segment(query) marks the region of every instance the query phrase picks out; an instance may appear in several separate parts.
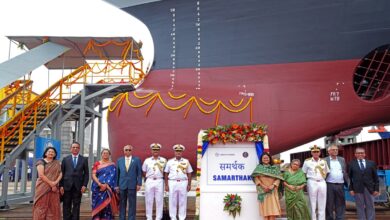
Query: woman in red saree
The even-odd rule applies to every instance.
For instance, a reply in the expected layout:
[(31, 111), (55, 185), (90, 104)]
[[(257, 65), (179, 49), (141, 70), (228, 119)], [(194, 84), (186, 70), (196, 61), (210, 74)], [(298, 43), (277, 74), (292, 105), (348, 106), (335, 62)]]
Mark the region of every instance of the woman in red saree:
[(103, 149), (101, 153), (101, 160), (95, 163), (92, 169), (92, 178), (93, 180), (91, 188), (92, 194), (92, 220), (110, 220), (114, 219), (114, 214), (118, 212), (118, 203), (117, 196), (114, 190), (116, 183), (116, 168), (115, 163), (111, 162), (110, 159), (111, 152), (107, 149)]
[(59, 220), (61, 219), (60, 198), (59, 188), (58, 184), (62, 177), (61, 167), (60, 163), (56, 158), (57, 154), (56, 149), (52, 147), (49, 147), (44, 150), (43, 159), (37, 161), (36, 166), (37, 166), (38, 176), (35, 189), (35, 194), (33, 208), (33, 220), (42, 220), (46, 219)]

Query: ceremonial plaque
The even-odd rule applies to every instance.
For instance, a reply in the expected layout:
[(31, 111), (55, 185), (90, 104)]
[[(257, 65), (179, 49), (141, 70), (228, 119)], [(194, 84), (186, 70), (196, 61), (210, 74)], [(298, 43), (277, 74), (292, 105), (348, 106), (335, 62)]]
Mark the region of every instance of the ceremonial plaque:
[(207, 150), (202, 158), (201, 167), (200, 190), (200, 220), (223, 219), (234, 219), (229, 213), (223, 210), (224, 206), (223, 199), (227, 194), (237, 194), (242, 198), (241, 209), (241, 214), (236, 216), (235, 220), (244, 219), (260, 219), (259, 213), (256, 189), (254, 182), (251, 178), (251, 174), (258, 163), (258, 158), (256, 152), (255, 143), (244, 142), (233, 144), (219, 144), (209, 145)]

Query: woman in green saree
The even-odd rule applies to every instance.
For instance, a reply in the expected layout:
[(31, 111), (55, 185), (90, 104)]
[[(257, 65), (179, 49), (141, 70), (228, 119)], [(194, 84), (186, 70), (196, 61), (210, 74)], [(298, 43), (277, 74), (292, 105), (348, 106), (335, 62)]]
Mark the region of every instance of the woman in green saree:
[(300, 168), (301, 163), (299, 159), (294, 159), (291, 163), (289, 168), (283, 173), (285, 190), (286, 209), (288, 220), (310, 220), (310, 214), (304, 194), (303, 189), (306, 184), (306, 176)]

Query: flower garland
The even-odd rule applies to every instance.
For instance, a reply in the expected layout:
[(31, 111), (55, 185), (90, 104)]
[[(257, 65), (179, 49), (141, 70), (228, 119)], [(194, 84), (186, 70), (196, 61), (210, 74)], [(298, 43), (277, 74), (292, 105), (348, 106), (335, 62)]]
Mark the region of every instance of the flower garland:
[(224, 198), (223, 200), (224, 204), (224, 209), (222, 210), (229, 212), (229, 215), (233, 215), (233, 218), (235, 218), (237, 214), (237, 212), (240, 216), (241, 209), (241, 205), (242, 199), (239, 195), (235, 194), (227, 194)]
[[(202, 151), (202, 146), (201, 144), (202, 142), (199, 134), (198, 136), (198, 140), (197, 157), (197, 162), (196, 179), (197, 185), (196, 189), (196, 193), (195, 210), (195, 220), (199, 220), (200, 218), (200, 192), (201, 194), (200, 185), (201, 169)], [(203, 131), (199, 132), (202, 133), (202, 132)]]
[(219, 142), (226, 143), (249, 142), (253, 142), (262, 141), (267, 132), (266, 131), (268, 126), (260, 124), (253, 123), (251, 124), (234, 124), (223, 126), (219, 126), (212, 128), (207, 129), (204, 134), (202, 138), (203, 141), (208, 141), (212, 144), (215, 144)]
[(158, 102), (167, 109), (173, 111), (177, 111), (186, 108), (183, 118), (186, 119), (193, 105), (197, 107), (203, 114), (209, 115), (215, 112), (215, 125), (218, 125), (220, 114), (221, 109), (225, 109), (227, 111), (231, 113), (240, 113), (244, 111), (249, 107), (249, 121), (252, 122), (253, 102), (253, 97), (249, 97), (244, 104), (244, 97), (236, 104), (231, 100), (229, 100), (230, 105), (220, 100), (205, 101), (204, 99), (195, 96), (187, 97), (187, 94), (175, 96), (170, 92), (168, 92), (169, 98), (177, 101), (181, 101), (181, 104), (173, 105), (169, 104), (168, 99), (164, 97), (166, 95), (159, 92), (155, 93), (152, 92), (145, 95), (141, 95), (135, 92), (125, 93), (121, 93), (114, 97), (111, 102), (108, 109), (110, 113), (111, 112), (117, 111), (117, 116), (119, 116), (123, 103), (127, 103), (129, 107), (136, 108), (140, 108), (149, 105), (146, 109), (145, 116), (148, 116), (149, 112), (153, 107), (156, 102)]

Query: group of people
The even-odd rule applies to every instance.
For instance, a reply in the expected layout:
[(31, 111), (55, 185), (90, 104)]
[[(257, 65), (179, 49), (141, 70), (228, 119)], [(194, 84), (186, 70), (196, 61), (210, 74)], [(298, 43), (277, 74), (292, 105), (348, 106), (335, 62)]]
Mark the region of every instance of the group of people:
[[(365, 159), (365, 148), (355, 148), (355, 159), (348, 164), (348, 169), (343, 157), (338, 156), (338, 148), (335, 144), (328, 148), (329, 157), (320, 158), (320, 149), (317, 145), (311, 148), (311, 157), (305, 160), (301, 169), (301, 161), (297, 159), (292, 160), (289, 167), (283, 172), (273, 162), (271, 155), (267, 153), (263, 153), (257, 166), (252, 174), (252, 178), (256, 185), (258, 196), (260, 214), (265, 219), (274, 219), (282, 214), (279, 200), (281, 188), (284, 188), (287, 217), (294, 220), (317, 219), (344, 219), (345, 209), (345, 203), (344, 186), (349, 188), (350, 194), (355, 198), (358, 219), (364, 219), (371, 220), (375, 219), (374, 197), (379, 195), (379, 181), (375, 162)], [(153, 155), (146, 159), (141, 166), (141, 159), (132, 155), (133, 146), (127, 145), (123, 147), (124, 156), (118, 159), (116, 163), (110, 160), (111, 153), (109, 149), (102, 149), (101, 154), (101, 160), (96, 162), (92, 168), (92, 219), (113, 219), (115, 214), (119, 212), (119, 219), (124, 220), (128, 208), (128, 220), (136, 219), (136, 195), (142, 185), (142, 176), (145, 176), (145, 197), (146, 219), (152, 219), (153, 213), (153, 203), (156, 202), (156, 219), (163, 219), (163, 210), (164, 186), (169, 195), (169, 212), (170, 218), (175, 220), (177, 213), (180, 220), (186, 219), (187, 201), (187, 193), (191, 187), (191, 174), (193, 170), (188, 160), (182, 157), (185, 146), (178, 144), (173, 146), (175, 157), (169, 160), (160, 156), (161, 145), (153, 142), (150, 146)], [(33, 219), (61, 219), (60, 198), (63, 202), (63, 219), (79, 219), (82, 193), (86, 191), (89, 180), (88, 159), (79, 154), (81, 144), (74, 142), (71, 146), (71, 155), (64, 158), (61, 163), (57, 160), (57, 153), (55, 148), (51, 147), (46, 148), (43, 155), (43, 159), (37, 161), (38, 178), (36, 183), (33, 210)], [(307, 186), (310, 208), (309, 210), (303, 190)]]
[(33, 220), (50, 219), (56, 220), (61, 218), (60, 198), (63, 202), (63, 218), (68, 220), (73, 219), (79, 219), (82, 193), (86, 191), (89, 180), (89, 174), (88, 159), (79, 154), (80, 148), (80, 143), (74, 142), (71, 146), (71, 155), (64, 158), (61, 163), (57, 159), (57, 150), (53, 147), (47, 147), (44, 152), (42, 158), (36, 162), (38, 177), (35, 188), (35, 194), (33, 208)]
[[(300, 168), (301, 162), (298, 158), (292, 160), (289, 167), (283, 172), (273, 162), (272, 158), (269, 153), (264, 153), (261, 157), (260, 162), (252, 174), (253, 181), (255, 182), (258, 196), (260, 214), (265, 219), (274, 219), (281, 214), (281, 210), (279, 200), (281, 188), (284, 188), (284, 192), (286, 205), (287, 218), (293, 220), (306, 220), (310, 219), (329, 220), (339, 220), (344, 219), (346, 203), (344, 191), (344, 187), (347, 187), (351, 195), (355, 197), (357, 214), (358, 219), (375, 220), (374, 198), (379, 195), (379, 180), (375, 162), (365, 159), (365, 148), (355, 148), (355, 159), (348, 164), (348, 169), (345, 161), (343, 157), (338, 156), (338, 145), (332, 145), (327, 149), (329, 155), (325, 158), (320, 158), (321, 149), (317, 146), (311, 147), (311, 157), (305, 160), (301, 170)], [(310, 208), (308, 206), (303, 189), (307, 186)]]
[[(182, 157), (185, 146), (178, 144), (173, 146), (175, 157), (169, 160), (160, 156), (161, 145), (157, 143), (150, 144), (152, 155), (141, 164), (141, 160), (137, 157), (132, 155), (133, 146), (127, 145), (123, 147), (124, 156), (118, 159), (116, 163), (110, 160), (111, 153), (109, 149), (102, 149), (101, 154), (101, 160), (96, 162), (92, 168), (92, 182), (91, 186), (92, 198), (92, 219), (114, 219), (114, 215), (119, 212), (119, 219), (124, 220), (126, 216), (126, 210), (128, 210), (128, 220), (134, 220), (136, 216), (136, 195), (142, 185), (142, 176), (145, 176), (145, 204), (147, 220), (152, 219), (153, 213), (153, 204), (156, 200), (156, 219), (163, 219), (164, 184), (169, 196), (169, 214), (171, 219), (175, 220), (177, 213), (180, 220), (186, 219), (187, 201), (187, 193), (191, 188), (191, 174), (193, 170), (188, 160)], [(89, 174), (88, 159), (79, 154), (81, 144), (74, 142), (71, 146), (71, 155), (64, 157), (61, 164), (57, 159), (57, 153), (55, 148), (51, 147), (46, 148), (43, 155), (43, 159), (37, 161), (38, 178), (36, 184), (33, 211), (33, 219), (61, 219), (60, 198), (63, 202), (63, 220), (80, 219), (80, 206), (82, 194), (86, 191), (89, 180)]]

